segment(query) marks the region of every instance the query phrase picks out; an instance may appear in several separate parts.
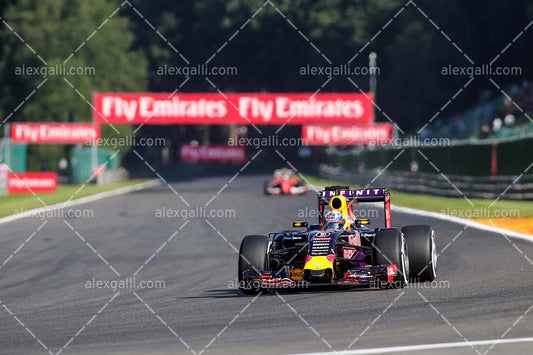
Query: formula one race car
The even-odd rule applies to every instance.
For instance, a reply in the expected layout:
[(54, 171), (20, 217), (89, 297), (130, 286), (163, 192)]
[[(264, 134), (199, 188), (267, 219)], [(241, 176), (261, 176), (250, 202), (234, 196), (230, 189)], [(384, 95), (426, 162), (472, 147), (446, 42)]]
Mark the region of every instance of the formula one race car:
[(278, 195), (282, 194), (289, 195), (299, 195), (306, 194), (308, 190), (304, 182), (296, 176), (293, 170), (287, 169), (279, 169), (274, 171), (274, 177), (270, 181), (266, 181), (264, 185), (264, 193), (267, 195)]
[[(429, 225), (417, 225), (407, 226), (400, 229), (391, 227), (391, 212), (389, 192), (383, 188), (352, 190), (347, 186), (330, 186), (319, 192), (318, 197), (319, 219), (318, 224), (310, 225), (306, 222), (294, 222), (293, 227), (306, 229), (288, 231), (270, 232), (268, 236), (250, 235), (244, 237), (240, 246), (238, 267), (239, 287), (244, 294), (251, 295), (277, 288), (309, 287), (317, 285), (360, 286), (387, 288), (404, 288), (410, 281), (433, 281), (436, 276), (437, 258), (435, 233)], [(384, 202), (385, 228), (368, 228), (369, 219), (355, 219), (352, 206), (361, 202)]]

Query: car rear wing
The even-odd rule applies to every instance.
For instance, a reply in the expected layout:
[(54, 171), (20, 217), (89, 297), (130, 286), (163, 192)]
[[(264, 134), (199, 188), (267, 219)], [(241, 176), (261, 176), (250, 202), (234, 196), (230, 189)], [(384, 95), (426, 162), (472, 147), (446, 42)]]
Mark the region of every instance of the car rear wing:
[(320, 214), (320, 224), (323, 225), (323, 217), (324, 207), (329, 204), (331, 199), (336, 196), (340, 196), (345, 198), (347, 204), (375, 202), (384, 202), (384, 206), (385, 216), (384, 215), (386, 229), (391, 227), (391, 212), (390, 195), (388, 189), (384, 188), (380, 188), (360, 189), (352, 190), (347, 186), (332, 186), (326, 188), (318, 193), (319, 208)]

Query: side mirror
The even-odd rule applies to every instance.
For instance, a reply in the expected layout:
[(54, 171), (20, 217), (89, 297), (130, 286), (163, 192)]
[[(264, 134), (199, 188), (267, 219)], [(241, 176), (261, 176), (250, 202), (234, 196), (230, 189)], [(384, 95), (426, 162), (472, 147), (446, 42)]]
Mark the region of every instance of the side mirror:
[(368, 219), (359, 219), (355, 222), (359, 225), (365, 225), (370, 224), (370, 220)]
[(308, 222), (300, 221), (297, 221), (293, 222), (293, 227), (297, 227), (306, 228), (308, 227)]

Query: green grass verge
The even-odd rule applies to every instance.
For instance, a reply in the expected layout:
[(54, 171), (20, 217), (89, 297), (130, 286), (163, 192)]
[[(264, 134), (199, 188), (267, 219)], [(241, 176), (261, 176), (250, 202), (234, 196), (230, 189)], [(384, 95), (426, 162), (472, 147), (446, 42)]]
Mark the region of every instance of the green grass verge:
[[(102, 192), (133, 185), (148, 181), (149, 180), (128, 180), (106, 185), (87, 184), (82, 188), (82, 184), (76, 185), (59, 185), (57, 191), (54, 193), (49, 193), (37, 194), (42, 201), (47, 205), (55, 204), (67, 201), (73, 196), (74, 196), (73, 200)], [(43, 207), (43, 203), (38, 200), (37, 197), (31, 194), (26, 194), (24, 195), (10, 195), (0, 196), (0, 216), (5, 216), (36, 208)]]
[[(533, 203), (529, 201), (505, 200), (501, 199), (489, 208), (493, 200), (483, 199), (469, 199), (474, 205), (469, 204), (464, 198), (454, 198), (417, 194), (413, 194), (391, 190), (391, 202), (395, 205), (424, 210), (441, 213), (453, 216), (466, 218), (470, 217), (475, 218), (479, 217), (484, 218), (491, 218), (500, 216), (517, 217), (533, 217)], [(305, 177), (311, 184), (323, 186), (330, 185), (345, 185), (356, 186), (345, 182), (334, 181), (318, 178), (313, 176), (305, 175)]]

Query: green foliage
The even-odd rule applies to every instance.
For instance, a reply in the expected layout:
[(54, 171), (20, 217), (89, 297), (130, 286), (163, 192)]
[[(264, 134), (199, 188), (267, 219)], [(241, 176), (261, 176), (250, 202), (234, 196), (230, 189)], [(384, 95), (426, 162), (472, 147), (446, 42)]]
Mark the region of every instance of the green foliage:
[[(121, 13), (130, 9), (127, 5), (107, 20), (120, 5), (116, 2), (103, 1), (33, 0), (20, 0), (6, 8), (3, 17), (9, 25), (28, 45), (27, 47), (7, 26), (3, 26), (0, 32), (0, 41), (3, 55), (0, 59), (0, 74), (2, 81), (0, 88), (0, 115), (3, 119), (16, 109), (8, 122), (23, 121), (39, 122), (44, 121), (62, 122), (68, 120), (69, 111), (74, 110), (79, 121), (91, 121), (92, 111), (90, 104), (92, 93), (99, 91), (132, 91), (145, 90), (147, 81), (146, 71), (147, 63), (143, 52), (131, 49), (134, 37), (130, 29), (130, 20)], [(59, 146), (30, 147), (30, 158), (29, 167), (34, 169), (41, 165), (46, 165), (48, 169), (55, 169), (58, 159), (64, 150)], [(64, 64), (66, 69), (78, 67), (82, 71), (82, 75), (19, 75), (22, 67), (51, 67), (55, 68)], [(121, 127), (125, 134), (131, 133), (131, 127)], [(27, 100), (18, 110), (19, 104)]]
[[(377, 96), (377, 104), (406, 131), (414, 131), (430, 119), (468, 80), (467, 76), (455, 77), (441, 75), (441, 67), (471, 65), (461, 50), (478, 65), (487, 64), (524, 30), (533, 17), (533, 6), (529, 0), (504, 1), (460, 0), (439, 1), (419, 0), (406, 5), (406, 0), (276, 0), (266, 3), (262, 0), (204, 0), (200, 1), (136, 0), (133, 4), (142, 17), (126, 3), (67, 63), (72, 66), (94, 66), (95, 76), (68, 76), (68, 80), (86, 99), (81, 98), (61, 77), (50, 77), (9, 120), (65, 121), (70, 110), (76, 110), (80, 120), (90, 120), (91, 109), (87, 103), (95, 91), (132, 91), (143, 90), (173, 92), (186, 77), (157, 75), (157, 68), (163, 66), (182, 66), (202, 64), (216, 52), (209, 65), (237, 67), (239, 75), (209, 77), (223, 92), (314, 92), (327, 80), (327, 76), (300, 76), (299, 68), (306, 65), (317, 66), (346, 63), (353, 58), (352, 66), (367, 66), (369, 52), (377, 52), (379, 70)], [(12, 0), (0, 4), (1, 15), (50, 65), (61, 63), (93, 33), (121, 3), (116, 1)], [(15, 76), (14, 67), (42, 65), (41, 61), (4, 25), (0, 33), (0, 117), (6, 117), (26, 98), (44, 78), (37, 76)], [(531, 76), (533, 30), (531, 26), (496, 60), (495, 65), (522, 67), (522, 77), (494, 77), (501, 88)], [(475, 103), (483, 89), (501, 94), (486, 78), (480, 76), (449, 104), (437, 120), (446, 117)], [(174, 127), (151, 128), (149, 133), (171, 138), (175, 142), (201, 138), (201, 129)], [(359, 92), (345, 77), (334, 77), (321, 92)], [(202, 77), (192, 77), (180, 91), (185, 92), (212, 92), (216, 90)], [(368, 90), (368, 76), (351, 76), (352, 80), (363, 90)], [(378, 121), (386, 121), (380, 112), (376, 112)], [(318, 48), (328, 59), (324, 58), (314, 47)]]
[[(345, 63), (360, 51), (352, 65), (367, 66), (369, 52), (377, 51), (380, 70), (378, 81), (378, 104), (407, 130), (416, 128), (427, 121), (468, 79), (467, 77), (442, 77), (441, 68), (448, 65), (471, 65), (468, 61), (445, 36), (449, 36), (476, 64), (488, 63), (533, 19), (533, 6), (525, 0), (516, 0), (510, 4), (500, 0), (488, 2), (477, 0), (468, 1), (454, 0), (443, 2), (416, 0), (416, 7), (401, 0), (315, 0), (280, 0), (265, 4), (262, 0), (245, 1), (233, 0), (223, 2), (215, 0), (175, 2), (166, 0), (142, 0), (137, 2), (138, 8), (192, 64), (202, 63), (220, 48), (234, 33), (238, 32), (211, 61), (210, 65), (235, 66), (239, 71), (238, 77), (214, 77), (210, 78), (224, 91), (255, 91), (313, 92), (325, 81), (326, 77), (303, 77), (297, 74), (299, 67), (306, 65), (328, 65), (327, 61), (292, 27), (288, 20), (335, 64)], [(185, 62), (141, 21), (135, 21), (136, 43), (148, 53), (151, 90), (172, 92), (184, 78), (155, 75), (156, 67), (164, 64), (183, 66)], [(532, 31), (527, 31), (496, 63), (502, 66), (522, 66), (525, 76), (531, 76), (528, 63), (533, 59), (526, 43), (533, 38)], [(466, 91), (454, 100), (443, 115), (451, 115), (455, 109), (470, 105), (478, 99), (480, 90), (497, 90), (484, 77), (474, 81)], [(322, 91), (358, 91), (344, 78), (334, 78)], [(184, 86), (183, 91), (213, 91), (212, 87), (202, 78), (193, 78)], [(353, 77), (362, 90), (368, 90), (368, 76)], [(516, 77), (499, 77), (499, 85), (520, 80)]]

